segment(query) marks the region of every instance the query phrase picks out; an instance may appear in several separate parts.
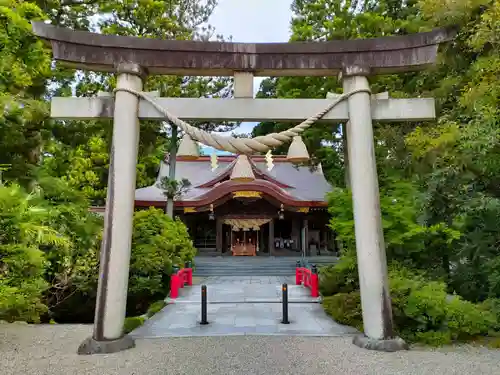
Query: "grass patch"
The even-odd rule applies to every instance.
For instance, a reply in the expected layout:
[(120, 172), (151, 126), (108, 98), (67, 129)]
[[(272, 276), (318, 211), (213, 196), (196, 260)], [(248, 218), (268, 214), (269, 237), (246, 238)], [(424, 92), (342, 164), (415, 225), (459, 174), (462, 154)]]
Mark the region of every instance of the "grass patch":
[(140, 326), (143, 325), (146, 319), (144, 317), (140, 316), (135, 316), (137, 317), (129, 317), (125, 318), (124, 327), (124, 331), (127, 335), (129, 333)]
[(148, 318), (150, 318), (157, 313), (163, 309), (167, 304), (164, 300), (159, 300), (150, 305), (150, 306), (148, 309), (146, 314)]

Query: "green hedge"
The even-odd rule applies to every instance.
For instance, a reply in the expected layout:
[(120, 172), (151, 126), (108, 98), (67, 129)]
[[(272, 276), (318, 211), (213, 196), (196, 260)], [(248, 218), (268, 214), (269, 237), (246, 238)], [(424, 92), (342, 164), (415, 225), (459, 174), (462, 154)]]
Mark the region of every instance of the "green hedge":
[(134, 230), (132, 240), (132, 249), (128, 301), (128, 314), (133, 315), (143, 314), (152, 302), (165, 298), (170, 290), (170, 277), (173, 265), (183, 265), (189, 261), (193, 261), (196, 252), (185, 225), (178, 219), (173, 220), (161, 210), (153, 208), (136, 212), (134, 216)]
[(348, 325), (356, 328), (361, 331), (363, 327), (361, 311), (361, 303), (359, 290), (354, 292), (346, 293), (341, 293), (331, 296), (323, 298), (323, 306), (326, 312), (336, 321), (341, 324)]
[[(499, 319), (492, 307), (496, 301), (480, 304), (474, 304), (455, 295), (451, 296), (446, 293), (446, 285), (442, 282), (429, 280), (422, 274), (399, 266), (390, 268), (389, 275), (394, 323), (397, 334), (410, 342), (420, 342), (432, 345), (440, 345), (447, 344), (457, 341), (466, 341), (490, 334), (499, 329)], [(361, 304), (359, 290), (348, 291), (324, 297), (323, 304), (325, 311), (339, 323), (362, 329)], [(339, 263), (339, 273), (335, 274), (336, 267), (330, 267), (320, 280), (331, 290), (339, 290), (353, 284), (345, 276), (353, 277), (345, 271), (345, 264)], [(334, 275), (331, 279), (328, 275)]]
[(340, 258), (339, 262), (334, 265), (330, 265), (319, 268), (319, 276), (320, 286), (319, 284), (320, 293), (324, 296), (332, 296), (338, 293), (348, 293), (360, 288), (359, 287), (359, 281), (357, 271), (356, 259), (352, 256), (344, 256)]
[[(103, 223), (102, 218), (90, 212), (86, 199), (80, 192), (73, 190), (64, 180), (48, 177), (39, 178), (37, 187), (30, 195), (19, 185), (0, 185), (0, 305), (0, 320), (13, 321), (19, 320), (36, 323), (54, 321), (58, 323), (93, 323), (99, 268), (99, 254)], [(166, 297), (169, 291), (172, 266), (176, 264), (181, 265), (193, 260), (196, 251), (184, 224), (165, 215), (162, 210), (152, 208), (135, 213), (128, 290), (127, 316), (143, 315), (152, 303)]]

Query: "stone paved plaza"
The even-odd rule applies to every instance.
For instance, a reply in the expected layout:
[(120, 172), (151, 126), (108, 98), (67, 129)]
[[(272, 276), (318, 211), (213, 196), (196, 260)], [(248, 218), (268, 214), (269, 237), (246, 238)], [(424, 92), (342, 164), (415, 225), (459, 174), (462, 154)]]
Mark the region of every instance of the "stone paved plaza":
[[(203, 282), (207, 287), (208, 306), (207, 311), (209, 325), (200, 325), (201, 311), (201, 289), (199, 285), (182, 289), (179, 297), (139, 328), (132, 332), (133, 336), (139, 338), (149, 338), (195, 336), (273, 335), (326, 336), (339, 336), (352, 334), (358, 332), (352, 328), (340, 325), (336, 323), (324, 313), (318, 299), (310, 297), (309, 290), (301, 286), (293, 285), (293, 278), (271, 277), (255, 277), (208, 277)], [(282, 324), (281, 284), (285, 282), (289, 284), (289, 316), (290, 324)]]

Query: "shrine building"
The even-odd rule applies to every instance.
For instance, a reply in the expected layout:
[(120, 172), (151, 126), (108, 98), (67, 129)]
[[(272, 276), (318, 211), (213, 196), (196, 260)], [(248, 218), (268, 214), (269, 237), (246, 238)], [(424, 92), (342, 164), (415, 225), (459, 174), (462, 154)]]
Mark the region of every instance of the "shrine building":
[[(329, 216), (327, 210), (326, 194), (332, 189), (323, 174), (321, 167), (300, 166), (285, 156), (274, 156), (271, 162), (264, 156), (232, 155), (234, 156), (218, 156), (216, 162), (209, 156), (176, 156), (175, 180), (187, 179), (191, 185), (174, 203), (174, 215), (179, 217), (186, 225), (199, 255), (214, 256), (222, 255), (269, 256), (298, 256), (335, 255), (335, 243), (332, 231), (328, 227)], [(158, 185), (162, 178), (169, 176), (169, 165), (166, 161), (161, 164), (156, 183), (152, 186), (136, 189), (135, 202), (136, 209), (155, 207), (165, 209), (166, 197)]]

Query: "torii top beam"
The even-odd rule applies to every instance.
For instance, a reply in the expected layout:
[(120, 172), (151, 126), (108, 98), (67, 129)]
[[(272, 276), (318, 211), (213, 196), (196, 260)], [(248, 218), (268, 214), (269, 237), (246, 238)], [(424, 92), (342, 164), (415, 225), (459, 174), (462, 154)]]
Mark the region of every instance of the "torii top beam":
[(139, 64), (150, 74), (197, 76), (232, 76), (237, 71), (250, 72), (256, 76), (336, 76), (344, 67), (361, 66), (372, 74), (386, 74), (422, 70), (435, 62), (439, 44), (452, 39), (453, 33), (445, 29), (439, 29), (429, 32), (379, 38), (320, 42), (268, 43), (240, 43), (164, 40), (100, 34), (55, 27), (41, 22), (33, 22), (33, 29), (35, 34), (51, 43), (55, 59), (79, 69), (108, 72), (115, 71), (116, 64), (122, 62), (131, 62)]

